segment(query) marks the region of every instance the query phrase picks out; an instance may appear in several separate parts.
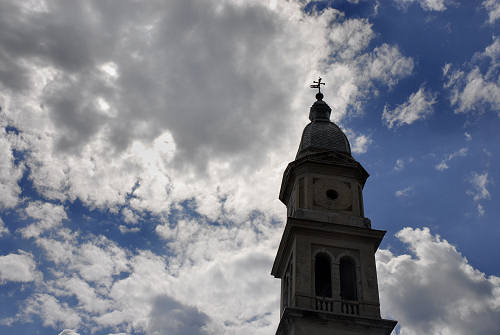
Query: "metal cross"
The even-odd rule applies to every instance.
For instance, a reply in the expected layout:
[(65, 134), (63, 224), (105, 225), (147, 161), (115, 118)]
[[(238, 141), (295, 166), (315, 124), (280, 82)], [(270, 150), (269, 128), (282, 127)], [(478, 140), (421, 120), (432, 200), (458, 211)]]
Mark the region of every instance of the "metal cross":
[(312, 88), (316, 88), (318, 89), (318, 93), (321, 93), (321, 86), (319, 85), (325, 85), (325, 83), (321, 82), (322, 78), (320, 76), (318, 80), (319, 81), (313, 81), (313, 84), (309, 86)]

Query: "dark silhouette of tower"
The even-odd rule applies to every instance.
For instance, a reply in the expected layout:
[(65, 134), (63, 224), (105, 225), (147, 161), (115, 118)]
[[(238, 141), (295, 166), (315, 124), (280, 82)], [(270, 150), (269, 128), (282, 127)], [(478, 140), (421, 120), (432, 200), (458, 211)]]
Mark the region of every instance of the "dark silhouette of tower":
[[(323, 94), (318, 92), (316, 101), (311, 108), (309, 116), (310, 122), (304, 129), (296, 159), (288, 165), (283, 176), (279, 198), (287, 207), (287, 222), (272, 269), (272, 275), (281, 279), (281, 318), (276, 335), (317, 335), (390, 334), (397, 322), (381, 318), (375, 259), (375, 253), (386, 231), (372, 229), (370, 220), (364, 217), (362, 190), (369, 173), (352, 157), (348, 139), (341, 129), (330, 120), (331, 109), (323, 100)], [(322, 84), (320, 80), (310, 87), (321, 89)]]

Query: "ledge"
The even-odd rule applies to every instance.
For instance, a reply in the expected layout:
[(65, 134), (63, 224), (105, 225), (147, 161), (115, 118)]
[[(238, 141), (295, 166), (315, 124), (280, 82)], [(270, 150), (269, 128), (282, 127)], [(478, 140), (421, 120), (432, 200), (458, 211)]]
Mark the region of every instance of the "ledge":
[[(348, 329), (355, 332), (357, 329), (359, 334), (366, 334), (367, 328), (373, 331), (368, 334), (390, 334), (396, 325), (397, 321), (385, 319), (363, 317), (355, 315), (338, 314), (293, 307), (286, 307), (283, 313), (275, 335), (285, 335), (289, 334), (289, 328), (293, 327), (300, 322), (309, 322), (308, 327), (312, 331), (316, 329), (329, 329), (324, 333), (332, 334), (334, 330)], [(320, 333), (312, 332), (315, 335), (321, 335)], [(317, 326), (311, 328), (311, 323)]]

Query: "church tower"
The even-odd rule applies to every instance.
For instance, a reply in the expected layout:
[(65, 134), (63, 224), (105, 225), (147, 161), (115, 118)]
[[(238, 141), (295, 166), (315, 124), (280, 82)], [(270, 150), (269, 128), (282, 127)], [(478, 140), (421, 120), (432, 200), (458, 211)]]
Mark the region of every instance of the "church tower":
[[(287, 207), (287, 221), (271, 272), (274, 277), (281, 279), (281, 318), (276, 335), (341, 335), (365, 334), (390, 335), (397, 322), (381, 318), (375, 259), (375, 253), (386, 231), (372, 229), (370, 220), (364, 216), (362, 191), (369, 173), (352, 157), (348, 139), (339, 127), (330, 120), (331, 109), (323, 100), (323, 94), (319, 92), (309, 114), (310, 123), (304, 129), (296, 159), (289, 164), (284, 173), (279, 198)], [(320, 89), (321, 78), (311, 87)]]

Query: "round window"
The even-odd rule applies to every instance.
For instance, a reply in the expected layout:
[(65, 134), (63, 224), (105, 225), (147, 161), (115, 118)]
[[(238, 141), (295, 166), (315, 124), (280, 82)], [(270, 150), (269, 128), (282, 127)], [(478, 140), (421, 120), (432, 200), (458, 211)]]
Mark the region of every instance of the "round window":
[(334, 200), (338, 198), (338, 194), (337, 191), (333, 190), (334, 189), (330, 189), (326, 191), (326, 195), (330, 200)]

